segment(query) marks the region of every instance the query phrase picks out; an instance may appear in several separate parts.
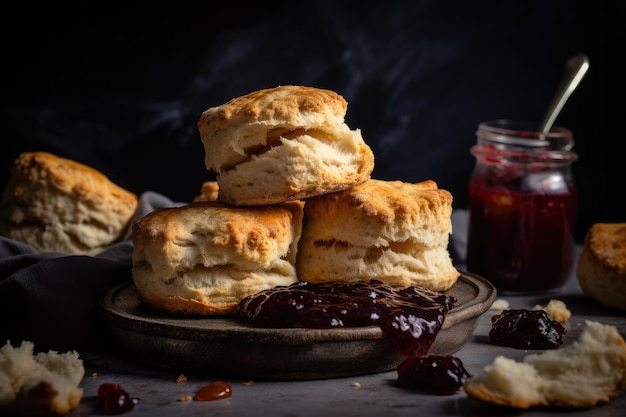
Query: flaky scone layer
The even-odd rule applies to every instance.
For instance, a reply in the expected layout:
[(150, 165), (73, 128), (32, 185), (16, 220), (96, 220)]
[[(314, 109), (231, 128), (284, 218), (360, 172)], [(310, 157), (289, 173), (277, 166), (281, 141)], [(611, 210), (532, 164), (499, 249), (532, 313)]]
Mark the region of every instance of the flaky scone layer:
[[(411, 242), (403, 242), (384, 247), (373, 247), (369, 248), (349, 246), (344, 242), (335, 241), (324, 247), (319, 246), (312, 248), (305, 244), (301, 249), (303, 255), (298, 264), (298, 274), (301, 281), (314, 282), (343, 281), (348, 282), (376, 279), (390, 285), (409, 286), (418, 286), (441, 292), (450, 288), (457, 280), (460, 274), (451, 262), (448, 251), (442, 247), (433, 248), (421, 247), (411, 247)], [(410, 248), (409, 252), (403, 251)]]
[(271, 204), (286, 201), (304, 199), (322, 194), (344, 190), (367, 180), (373, 168), (373, 159), (370, 149), (364, 143), (359, 131), (354, 132), (348, 130), (328, 141), (321, 141), (308, 134), (288, 139), (281, 139), (281, 146), (274, 147), (264, 153), (221, 173), (217, 178), (220, 191), (217, 200), (236, 205), (248, 205)]
[(160, 310), (189, 314), (230, 314), (242, 298), (258, 291), (278, 285), (287, 285), (297, 281), (297, 274), (294, 266), (299, 238), (301, 234), (304, 203), (298, 201), (280, 205), (248, 207), (234, 207), (215, 202), (199, 202), (177, 207), (160, 209), (147, 215), (133, 225), (133, 280), (145, 303)]
[(275, 204), (279, 202), (306, 198), (351, 187), (369, 179), (374, 166), (374, 156), (358, 129), (352, 130), (346, 125), (344, 119), (348, 104), (343, 97), (333, 91), (303, 86), (280, 86), (275, 88), (260, 90), (234, 99), (222, 105), (210, 108), (203, 112), (197, 126), (205, 149), (205, 166), (218, 174), (216, 179), (220, 190), (218, 200), (229, 204), (244, 205)]
[(399, 285), (419, 285), (435, 291), (444, 291), (455, 283), (460, 274), (453, 265), (447, 247), (452, 229), (451, 223), (452, 197), (448, 191), (439, 189), (434, 181), (426, 181), (414, 184), (400, 181), (387, 181), (372, 179), (345, 191), (320, 196), (307, 200), (305, 208), (307, 222), (302, 235), (296, 263), (300, 280), (314, 282), (337, 280), (348, 281), (378, 279), (382, 281)]

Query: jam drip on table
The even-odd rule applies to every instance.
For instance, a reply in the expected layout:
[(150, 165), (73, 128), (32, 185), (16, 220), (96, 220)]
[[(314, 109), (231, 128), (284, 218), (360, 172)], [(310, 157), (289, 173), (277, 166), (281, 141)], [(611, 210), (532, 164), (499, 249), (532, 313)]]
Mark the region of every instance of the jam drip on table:
[(212, 401), (226, 398), (230, 397), (232, 393), (232, 389), (229, 383), (225, 381), (215, 381), (201, 388), (195, 396), (194, 399), (197, 401)]
[(503, 312), (492, 317), (492, 326), (489, 335), (489, 343), (495, 345), (510, 347), (521, 349), (556, 349), (563, 344), (563, 337), (566, 333), (566, 329), (557, 321), (552, 320), (544, 310), (510, 309)]
[(298, 327), (311, 328), (361, 327), (377, 325), (392, 339), (394, 344), (403, 356), (426, 356), (443, 323), (445, 316), (457, 302), (456, 298), (420, 287), (414, 286), (405, 287), (389, 285), (377, 280), (372, 281), (307, 283), (299, 282), (286, 286), (278, 286), (244, 298), (239, 304), (236, 315), (242, 322), (259, 327), (290, 328)]

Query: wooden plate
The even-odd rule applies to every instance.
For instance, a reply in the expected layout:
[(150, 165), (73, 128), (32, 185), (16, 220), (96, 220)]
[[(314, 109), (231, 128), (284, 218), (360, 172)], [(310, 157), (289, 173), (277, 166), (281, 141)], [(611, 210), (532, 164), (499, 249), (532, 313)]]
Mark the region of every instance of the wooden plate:
[[(143, 305), (133, 284), (128, 283), (111, 289), (100, 299), (100, 312), (119, 346), (141, 362), (180, 371), (208, 373), (226, 377), (299, 380), (328, 378), (367, 374), (394, 370), (403, 358), (378, 326), (351, 328), (313, 329), (302, 328), (288, 329), (256, 328), (248, 326), (231, 317), (183, 317), (157, 312)], [(457, 298), (458, 305), (449, 312), (429, 353), (448, 356), (461, 348), (474, 332), (480, 315), (489, 309), (496, 296), (496, 290), (488, 281), (474, 274), (461, 271), (460, 279), (445, 293)]]

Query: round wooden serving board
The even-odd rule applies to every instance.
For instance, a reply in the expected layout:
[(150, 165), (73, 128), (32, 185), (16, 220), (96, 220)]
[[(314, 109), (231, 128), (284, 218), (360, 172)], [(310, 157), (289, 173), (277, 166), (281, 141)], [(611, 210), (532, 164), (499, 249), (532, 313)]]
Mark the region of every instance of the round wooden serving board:
[[(143, 305), (134, 284), (128, 283), (111, 289), (100, 299), (100, 311), (117, 343), (139, 361), (153, 365), (183, 371), (243, 378), (301, 380), (360, 375), (394, 370), (403, 359), (390, 340), (378, 326), (324, 329), (294, 328), (257, 328), (248, 326), (232, 317), (198, 317), (178, 316), (155, 311)], [(458, 304), (447, 315), (430, 353), (440, 355), (449, 355), (461, 348), (474, 332), (480, 315), (487, 311), (495, 299), (497, 291), (486, 279), (462, 270), (459, 279), (446, 293), (457, 298)]]

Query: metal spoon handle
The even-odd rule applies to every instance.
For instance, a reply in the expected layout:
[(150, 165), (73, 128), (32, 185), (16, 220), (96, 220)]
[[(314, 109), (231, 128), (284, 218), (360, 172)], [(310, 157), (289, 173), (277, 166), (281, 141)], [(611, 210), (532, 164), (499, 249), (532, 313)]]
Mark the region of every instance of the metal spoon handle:
[(569, 59), (566, 63), (565, 72), (558, 89), (543, 120), (540, 125), (540, 130), (544, 135), (548, 133), (565, 103), (583, 78), (589, 67), (589, 60), (587, 56), (583, 54), (579, 54)]

